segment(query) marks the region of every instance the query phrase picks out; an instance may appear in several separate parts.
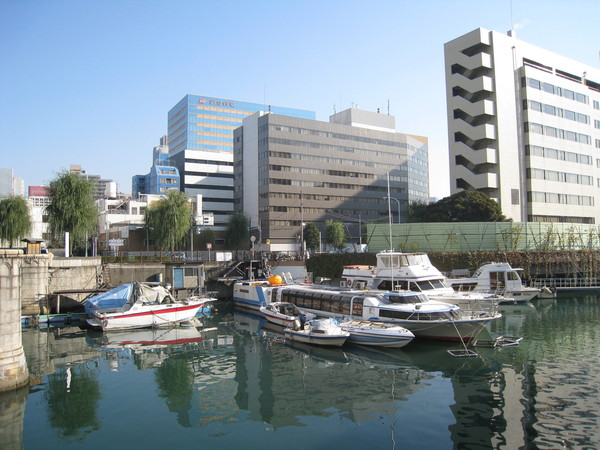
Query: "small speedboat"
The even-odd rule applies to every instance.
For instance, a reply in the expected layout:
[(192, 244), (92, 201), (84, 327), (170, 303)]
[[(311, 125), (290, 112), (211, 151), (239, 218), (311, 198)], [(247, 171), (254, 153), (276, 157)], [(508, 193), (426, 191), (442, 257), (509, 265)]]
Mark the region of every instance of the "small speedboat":
[(125, 284), (87, 300), (85, 304), (85, 310), (88, 316), (87, 323), (91, 326), (105, 331), (109, 330), (154, 327), (191, 321), (203, 306), (216, 299), (208, 298), (192, 297), (185, 299), (175, 299), (165, 287), (155, 283), (137, 283)]
[(404, 346), (411, 342), (415, 337), (413, 333), (406, 328), (388, 323), (363, 320), (348, 319), (338, 322), (341, 329), (350, 333), (347, 343), (372, 346), (395, 348), (399, 348)]
[(302, 328), (298, 327), (284, 329), (284, 335), (292, 341), (318, 345), (333, 346), (342, 346), (346, 341), (350, 335), (350, 333), (341, 329), (334, 319), (315, 319), (306, 322)]
[(259, 310), (266, 318), (269, 322), (286, 327), (291, 327), (297, 319), (301, 324), (307, 321), (316, 318), (316, 315), (311, 313), (304, 313), (292, 303), (286, 302), (273, 302), (259, 308)]

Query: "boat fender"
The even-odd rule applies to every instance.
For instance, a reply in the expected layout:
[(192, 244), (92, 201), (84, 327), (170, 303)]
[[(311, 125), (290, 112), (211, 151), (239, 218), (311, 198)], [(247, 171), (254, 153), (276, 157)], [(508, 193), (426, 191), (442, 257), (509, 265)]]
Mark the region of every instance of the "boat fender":
[(296, 330), (300, 330), (301, 324), (300, 320), (299, 319), (295, 319), (293, 323), (293, 329)]
[(352, 282), (349, 278), (346, 283), (347, 285), (347, 287), (351, 287), (352, 283)]

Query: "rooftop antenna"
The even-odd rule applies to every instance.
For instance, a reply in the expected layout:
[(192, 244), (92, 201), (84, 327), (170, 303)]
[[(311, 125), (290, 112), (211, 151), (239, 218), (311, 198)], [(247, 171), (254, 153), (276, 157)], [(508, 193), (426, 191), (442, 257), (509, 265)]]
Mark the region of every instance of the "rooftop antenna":
[(387, 102), (388, 115), (390, 115), (390, 103), (389, 98)]

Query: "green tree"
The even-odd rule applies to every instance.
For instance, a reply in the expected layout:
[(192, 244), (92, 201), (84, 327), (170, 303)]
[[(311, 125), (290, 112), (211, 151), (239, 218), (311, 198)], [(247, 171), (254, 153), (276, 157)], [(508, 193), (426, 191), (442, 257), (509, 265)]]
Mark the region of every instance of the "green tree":
[(250, 222), (247, 216), (240, 212), (230, 215), (226, 235), (231, 248), (236, 249), (248, 249), (250, 244), (250, 232), (249, 228)]
[(423, 216), (424, 222), (449, 222), (453, 221), (462, 222), (488, 222), (511, 221), (503, 215), (499, 204), (483, 192), (474, 190), (462, 191), (428, 205)]
[(320, 246), (320, 234), (319, 230), (317, 226), (314, 222), (312, 222), (305, 225), (303, 232), (304, 239), (306, 243), (307, 248), (313, 251), (318, 250)]
[(62, 171), (50, 184), (49, 189), (50, 203), (46, 209), (48, 216), (50, 232), (55, 239), (60, 239), (64, 232), (70, 232), (69, 254), (76, 247), (81, 247), (85, 244), (87, 239), (95, 234), (98, 220), (98, 209), (94, 201), (93, 195), (95, 188), (93, 181), (85, 179), (78, 174)]
[(429, 204), (422, 201), (414, 201), (409, 203), (408, 210), (408, 215), (407, 222), (411, 223), (415, 223), (424, 222), (424, 218)]
[(325, 225), (325, 230), (326, 240), (328, 244), (332, 247), (340, 250), (344, 248), (345, 240), (345, 236), (344, 227), (342, 222), (331, 220), (333, 219), (327, 219)]
[(26, 237), (30, 232), (32, 227), (32, 223), (27, 202), (23, 197), (15, 196), (10, 196), (0, 200), (0, 241), (6, 241), (11, 247), (22, 238)]
[(155, 204), (146, 209), (145, 216), (145, 224), (151, 230), (151, 234), (160, 249), (173, 251), (184, 242), (189, 233), (191, 225), (191, 207), (187, 197), (182, 191), (170, 191)]

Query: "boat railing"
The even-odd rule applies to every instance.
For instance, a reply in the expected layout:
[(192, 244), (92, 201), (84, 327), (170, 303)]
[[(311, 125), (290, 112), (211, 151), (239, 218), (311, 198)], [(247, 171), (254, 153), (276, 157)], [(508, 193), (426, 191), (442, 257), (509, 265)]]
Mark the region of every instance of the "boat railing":
[(574, 277), (570, 278), (532, 278), (528, 284), (532, 287), (536, 287), (540, 288), (544, 287), (562, 289), (583, 289), (587, 288), (592, 289), (600, 289), (600, 277), (587, 277), (583, 278), (579, 277)]

